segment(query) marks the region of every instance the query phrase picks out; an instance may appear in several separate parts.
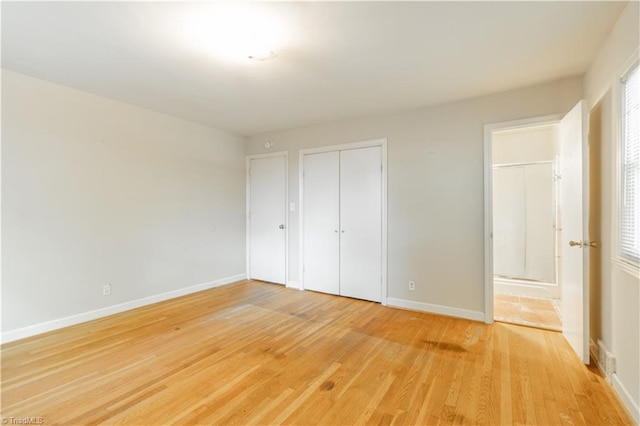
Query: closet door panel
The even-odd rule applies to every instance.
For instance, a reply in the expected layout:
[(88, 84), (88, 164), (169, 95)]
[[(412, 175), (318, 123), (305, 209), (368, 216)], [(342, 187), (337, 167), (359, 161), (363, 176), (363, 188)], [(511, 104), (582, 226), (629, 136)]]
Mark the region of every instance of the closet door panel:
[(340, 250), (339, 217), (339, 195), (340, 191), (339, 174), (339, 151), (305, 155), (303, 183), (304, 187), (303, 245), (304, 255), (304, 285), (305, 289), (334, 294), (339, 294), (339, 254)]
[(555, 212), (553, 186), (553, 165), (550, 163), (527, 165), (524, 168), (526, 196), (526, 259), (525, 278), (546, 283), (555, 283), (555, 237), (554, 220)]
[(525, 273), (526, 222), (525, 220), (526, 208), (524, 167), (505, 167), (493, 169), (493, 215), (494, 275), (506, 278), (525, 278)]
[(381, 147), (364, 148), (340, 151), (340, 295), (379, 302), (381, 297), (382, 218), (382, 190)]

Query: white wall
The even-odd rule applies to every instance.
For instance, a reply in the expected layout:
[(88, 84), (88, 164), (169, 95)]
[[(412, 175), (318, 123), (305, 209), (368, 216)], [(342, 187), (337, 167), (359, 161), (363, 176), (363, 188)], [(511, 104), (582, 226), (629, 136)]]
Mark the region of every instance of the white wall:
[(494, 165), (530, 162), (551, 161), (555, 161), (557, 152), (557, 134), (558, 132), (557, 125), (542, 125), (544, 126), (527, 127), (522, 129), (518, 129), (494, 132), (492, 135), (492, 156)]
[(599, 51), (584, 79), (584, 90), (590, 107), (600, 103), (602, 111), (602, 152), (600, 164), (602, 172), (602, 214), (601, 225), (602, 233), (601, 256), (602, 261), (600, 299), (597, 306), (601, 320), (599, 328), (594, 327), (593, 340), (601, 339), (617, 359), (616, 373), (613, 378), (614, 386), (638, 423), (640, 423), (640, 280), (637, 272), (628, 270), (612, 259), (615, 255), (615, 234), (616, 222), (615, 197), (617, 137), (617, 128), (619, 122), (618, 105), (619, 100), (618, 85), (619, 79), (630, 59), (637, 58), (640, 41), (640, 3), (632, 1), (628, 5), (607, 39)]
[(638, 50), (640, 34), (639, 24), (640, 16), (640, 1), (630, 1), (601, 47), (598, 51), (584, 78), (585, 97), (591, 107), (611, 88), (613, 81), (620, 77), (621, 69), (634, 52)]
[[(298, 204), (298, 153), (300, 149), (388, 137), (388, 297), (413, 302), (412, 306), (430, 309), (445, 306), (446, 312), (483, 318), (484, 303), (483, 245), (483, 124), (567, 112), (582, 96), (582, 79), (575, 78), (468, 100), (391, 115), (332, 123), (259, 135), (247, 139), (247, 154), (265, 153), (264, 143), (269, 140), (274, 143), (273, 151), (289, 150), (290, 201)], [(298, 280), (298, 211), (290, 215), (290, 280)], [(416, 291), (409, 291), (406, 284), (410, 280), (416, 281)]]
[[(2, 71), (2, 332), (6, 333), (79, 314), (145, 298), (243, 274), (245, 270), (244, 138), (200, 125), (8, 71)], [(112, 283), (113, 294), (102, 297), (102, 284)]]

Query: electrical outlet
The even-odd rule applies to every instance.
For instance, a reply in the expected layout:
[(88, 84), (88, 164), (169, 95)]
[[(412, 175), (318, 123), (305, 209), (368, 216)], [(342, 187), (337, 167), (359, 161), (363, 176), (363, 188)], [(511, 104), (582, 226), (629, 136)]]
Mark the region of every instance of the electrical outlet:
[(410, 291), (414, 291), (415, 289), (415, 282), (411, 281), (409, 281), (408, 286), (408, 287)]
[(102, 288), (104, 296), (112, 294), (111, 293), (111, 284), (104, 284)]

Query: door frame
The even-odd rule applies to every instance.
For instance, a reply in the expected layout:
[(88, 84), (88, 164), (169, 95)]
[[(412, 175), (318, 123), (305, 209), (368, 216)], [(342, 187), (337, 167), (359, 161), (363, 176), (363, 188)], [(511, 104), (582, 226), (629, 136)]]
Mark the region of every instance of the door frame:
[(248, 155), (245, 158), (246, 198), (246, 210), (245, 214), (246, 228), (246, 278), (250, 280), (251, 264), (250, 258), (251, 248), (251, 223), (250, 219), (251, 205), (251, 189), (250, 168), (251, 160), (258, 159), (276, 157), (284, 157), (285, 165), (285, 203), (283, 207), (285, 214), (285, 281), (284, 285), (288, 287), (289, 267), (289, 210), (287, 207), (289, 203), (288, 176), (289, 160), (288, 151), (280, 151), (278, 152), (273, 152), (260, 154)]
[(531, 127), (550, 124), (558, 124), (563, 117), (562, 113), (503, 122), (489, 123), (484, 125), (484, 271), (485, 293), (485, 317), (484, 322), (491, 325), (494, 321), (494, 305), (493, 300), (494, 294), (493, 271), (493, 184), (492, 168), (493, 164), (492, 157), (492, 135), (495, 131), (516, 129), (526, 127)]
[(382, 185), (382, 217), (381, 278), (381, 304), (387, 306), (387, 193), (387, 138), (381, 138), (350, 143), (324, 146), (313, 148), (303, 149), (299, 151), (299, 246), (299, 282), (300, 290), (305, 290), (303, 269), (304, 265), (304, 159), (305, 155), (336, 151), (350, 150), (354, 149), (372, 147), (381, 147)]

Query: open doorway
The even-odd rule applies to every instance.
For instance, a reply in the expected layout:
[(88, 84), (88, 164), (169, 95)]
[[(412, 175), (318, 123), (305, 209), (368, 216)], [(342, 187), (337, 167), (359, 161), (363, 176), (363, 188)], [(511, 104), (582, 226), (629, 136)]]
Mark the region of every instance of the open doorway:
[(561, 249), (560, 244), (560, 209), (558, 195), (559, 124), (554, 122), (513, 128), (493, 130), (491, 134), (492, 211), (493, 231), (493, 288), (494, 320), (560, 331), (562, 331), (560, 265)]
[[(535, 291), (551, 290), (550, 298), (554, 300), (553, 289), (560, 295), (554, 308), (560, 317), (562, 334), (575, 352), (585, 364), (589, 364), (590, 251), (598, 247), (598, 241), (590, 238), (590, 196), (591, 186), (589, 169), (590, 151), (587, 136), (591, 136), (588, 130), (589, 120), (585, 103), (582, 99), (567, 114), (526, 119), (485, 125), (484, 151), (485, 155), (484, 197), (485, 251), (485, 322), (490, 323), (502, 317), (495, 314), (495, 295), (501, 291), (494, 291), (496, 276), (504, 275), (508, 279), (518, 282), (519, 286), (511, 286), (510, 291), (522, 290)], [(493, 182), (493, 168), (494, 164), (493, 139), (501, 133), (517, 135), (519, 130), (526, 133), (528, 128), (533, 131), (551, 125), (550, 129), (554, 129), (555, 163), (556, 170), (551, 178), (555, 189), (555, 221), (553, 226), (555, 242), (551, 252), (555, 258), (554, 263), (556, 282), (548, 282), (525, 275), (526, 280), (518, 279), (511, 271), (494, 274), (494, 248), (496, 241), (494, 230), (494, 190), (501, 190)], [(515, 223), (503, 224), (509, 232), (498, 239), (517, 243), (524, 252), (522, 263), (526, 269), (528, 260), (527, 253), (527, 237), (533, 235), (538, 231), (527, 231), (527, 218), (514, 220), (514, 216), (505, 215), (508, 221), (520, 220), (526, 233), (523, 238)], [(536, 210), (531, 211), (526, 204), (526, 174), (523, 170), (520, 186), (525, 205), (519, 208), (533, 216), (537, 215)], [(542, 323), (507, 317), (507, 321), (540, 327), (556, 329)], [(507, 160), (511, 163), (527, 163), (549, 161), (527, 159)], [(525, 144), (517, 145), (517, 154), (524, 155), (528, 150)], [(528, 310), (535, 312), (541, 310), (539, 306)], [(549, 293), (537, 299), (549, 299)], [(496, 165), (507, 165), (510, 163), (499, 163), (496, 158)], [(507, 250), (507, 255), (514, 256), (513, 252)], [(523, 296), (516, 294), (519, 303)], [(598, 153), (591, 152), (595, 159)], [(538, 147), (532, 151), (538, 152)]]

